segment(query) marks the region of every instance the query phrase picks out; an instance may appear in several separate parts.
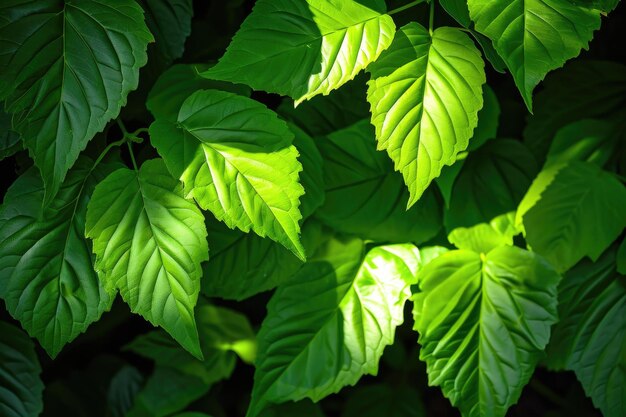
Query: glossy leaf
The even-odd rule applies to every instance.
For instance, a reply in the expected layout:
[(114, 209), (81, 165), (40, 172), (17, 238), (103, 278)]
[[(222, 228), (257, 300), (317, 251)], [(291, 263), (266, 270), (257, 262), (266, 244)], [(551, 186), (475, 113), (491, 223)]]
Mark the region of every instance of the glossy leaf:
[(608, 250), (595, 264), (585, 260), (567, 272), (559, 288), (559, 314), (561, 321), (554, 326), (552, 339), (548, 349), (548, 364), (554, 369), (562, 369), (573, 370), (588, 395), (602, 412), (605, 417), (619, 417), (626, 413), (626, 340), (626, 281), (615, 272), (615, 249)]
[(457, 248), (471, 250), (478, 253), (487, 253), (493, 249), (500, 246), (513, 246), (513, 238), (521, 232), (515, 226), (515, 213), (511, 212), (496, 217), (488, 223), (481, 223), (475, 226), (467, 228), (462, 227), (454, 229), (448, 236), (450, 243), (454, 244)]
[(409, 207), (416, 203), (432, 180), (439, 176), (442, 168), (455, 162), (458, 153), (466, 149), (478, 120), (477, 113), (483, 107), (482, 86), (485, 82), (484, 64), (479, 52), (469, 37), (459, 29), (445, 27), (436, 29), (431, 35), (426, 28), (414, 22), (400, 28), (391, 46), (368, 70), (371, 74), (368, 91), (368, 100), (371, 105), (372, 123), (376, 128), (378, 149), (386, 150), (394, 163), (395, 169), (401, 172), (410, 192)]
[(495, 48), (506, 63), (528, 108), (532, 110), (532, 93), (537, 84), (542, 81), (547, 73), (562, 66), (568, 60), (578, 55), (583, 48), (587, 48), (595, 30), (600, 27), (600, 12), (586, 9), (574, 5), (567, 0), (468, 0), (471, 19), (474, 21), (476, 30), (490, 38), (494, 43)]
[(87, 204), (97, 183), (122, 164), (102, 163), (92, 170), (94, 162), (86, 157), (81, 157), (69, 173), (59, 192), (48, 207), (42, 211), (44, 196), (44, 184), (35, 168), (28, 169), (10, 188), (0, 209), (0, 297), (4, 299), (8, 310), (33, 337), (37, 338), (50, 356), (55, 357), (65, 344), (74, 339), (111, 306), (113, 295), (105, 290), (93, 268), (90, 243), (84, 236)]
[(482, 223), (487, 223), (498, 216), (515, 210), (530, 185), (538, 170), (534, 157), (522, 143), (508, 139), (501, 139), (488, 142), (478, 150), (470, 154), (454, 183), (449, 209), (444, 214), (444, 222), (447, 230), (451, 231), (458, 227), (470, 227)]
[(550, 326), (557, 321), (557, 287), (560, 277), (549, 264), (536, 255), (515, 247), (499, 247), (484, 255), (462, 250), (447, 252), (428, 264), (419, 274), (420, 291), (413, 296), (415, 328), (419, 333), (420, 358), (426, 362), (430, 385), (440, 385), (444, 394), (459, 409), (464, 417), (504, 417), (508, 408), (517, 401), (524, 386), (529, 380), (550, 337)]
[(194, 198), (203, 209), (210, 210), (216, 218), (224, 222), (231, 228), (238, 228), (245, 232), (252, 230), (262, 237), (266, 236), (283, 245), (301, 259), (305, 257), (304, 250), (299, 239), (300, 198), (305, 192), (299, 181), (299, 173), (303, 168), (297, 159), (298, 153), (292, 143), (294, 136), (285, 123), (263, 105), (253, 100), (230, 93), (214, 90), (203, 90), (195, 93), (185, 100), (179, 112), (177, 122), (158, 120), (150, 126), (151, 141), (165, 161), (171, 174), (183, 182), (185, 198)]
[(365, 255), (363, 241), (354, 240), (332, 240), (300, 270), (295, 278), (279, 288), (268, 305), (268, 313), (259, 333), (259, 356), (256, 363), (255, 382), (248, 416), (256, 416), (268, 404), (309, 398), (315, 401), (340, 390), (343, 386), (355, 384), (363, 374), (377, 374), (379, 360), (385, 346), (392, 343), (396, 326), (402, 323), (404, 303), (409, 296), (409, 285), (414, 283), (419, 257), (417, 249), (411, 245), (394, 245), (375, 248)]
[(608, 172), (603, 171), (594, 164), (582, 162), (571, 162), (557, 172), (553, 181), (549, 183), (533, 206), (524, 213), (522, 219), (528, 244), (532, 249), (545, 257), (560, 270), (565, 271), (586, 256), (595, 261), (621, 233), (626, 226), (626, 217), (623, 209), (626, 205), (626, 187)]
[(117, 116), (126, 99), (127, 94), (137, 87), (139, 70), (147, 61), (146, 48), (152, 37), (144, 22), (142, 8), (133, 0), (83, 0), (69, 1), (45, 0), (34, 3), (28, 0), (18, 0), (4, 3), (0, 7), (0, 69), (2, 80), (0, 87), (0, 98), (5, 99), (7, 111), (13, 114), (13, 127), (21, 136), (42, 175), (46, 191), (46, 203), (50, 202), (60, 188), (67, 172), (92, 137), (103, 129), (109, 120)]
[(218, 64), (202, 74), (209, 78), (246, 84), (254, 89), (290, 96), (298, 103), (320, 94), (326, 95), (354, 78), (359, 72), (376, 59), (390, 45), (394, 35), (395, 26), (391, 17), (385, 14), (380, 2), (375, 0), (257, 0), (252, 12), (244, 22)]
[(336, 230), (381, 242), (391, 242), (400, 243), (409, 242), (422, 243), (434, 237), (441, 228), (441, 206), (435, 191), (429, 190), (411, 209), (405, 210), (409, 194), (399, 174), (394, 172), (392, 164), (384, 153), (375, 151), (374, 128), (365, 120), (350, 127), (331, 134), (326, 138), (318, 138), (317, 143), (325, 161), (326, 201), (316, 213), (316, 217)]
[(138, 172), (123, 168), (112, 173), (96, 187), (88, 206), (86, 220), (86, 235), (93, 240), (93, 251), (96, 256), (95, 268), (108, 291), (118, 290), (133, 312), (139, 313), (150, 322), (164, 329), (186, 349), (196, 357), (202, 357), (194, 315), (194, 309), (200, 288), (201, 262), (208, 259), (207, 235), (202, 214), (194, 204), (184, 199), (179, 183), (169, 175), (162, 160), (152, 160), (144, 163)]
[(40, 378), (41, 369), (32, 340), (20, 329), (6, 322), (0, 322), (0, 414), (4, 417), (37, 417), (43, 409), (42, 395), (44, 386)]

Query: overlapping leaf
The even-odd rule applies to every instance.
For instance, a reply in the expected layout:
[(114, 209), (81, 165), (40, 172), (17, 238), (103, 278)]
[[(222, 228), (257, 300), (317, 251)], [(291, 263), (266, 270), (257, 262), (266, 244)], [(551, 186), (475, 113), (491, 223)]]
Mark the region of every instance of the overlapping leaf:
[(140, 314), (152, 323), (163, 328), (186, 349), (196, 357), (202, 357), (194, 315), (194, 310), (200, 288), (201, 262), (208, 259), (208, 248), (203, 215), (193, 203), (185, 199), (178, 181), (170, 176), (162, 160), (152, 160), (144, 163), (138, 172), (123, 168), (114, 172), (98, 185), (88, 206), (86, 220), (86, 236), (92, 238), (94, 243), (93, 251), (96, 255), (95, 268), (108, 291), (118, 289), (132, 311)]
[(385, 153), (375, 151), (374, 128), (365, 120), (352, 126), (331, 134), (325, 138), (319, 138), (317, 142), (325, 162), (326, 202), (316, 213), (316, 217), (333, 228), (342, 232), (354, 234), (366, 239), (371, 239), (381, 242), (412, 242), (421, 243), (434, 237), (441, 228), (441, 205), (435, 189), (427, 191), (417, 204), (407, 211), (406, 204), (409, 198), (408, 192), (399, 174), (393, 171), (393, 167)]
[(0, 414), (4, 417), (37, 417), (43, 409), (42, 395), (44, 386), (40, 378), (41, 368), (32, 342), (22, 330), (6, 322), (0, 322)]
[(462, 227), (454, 229), (448, 236), (448, 240), (458, 248), (463, 249), (471, 250), (478, 253), (487, 253), (497, 247), (506, 245), (513, 246), (513, 238), (520, 233), (519, 229), (515, 227), (515, 213), (511, 212), (496, 217), (488, 223), (482, 223), (468, 228)]
[(352, 79), (371, 62), (375, 61), (390, 44), (394, 36), (395, 26), (391, 17), (384, 14), (384, 3), (374, 0), (257, 0), (252, 12), (244, 22), (217, 65), (203, 74), (209, 78), (247, 84), (254, 89), (291, 96), (297, 103), (320, 94), (327, 94)]
[(385, 149), (394, 162), (396, 170), (401, 171), (410, 192), (409, 207), (417, 201), (433, 179), (439, 176), (443, 166), (454, 163), (459, 152), (466, 149), (478, 120), (477, 114), (483, 105), (482, 86), (485, 82), (484, 63), (478, 51), (468, 36), (459, 29), (445, 27), (436, 29), (431, 35), (425, 27), (413, 22), (399, 30), (390, 48), (368, 69), (372, 77), (369, 83), (368, 96), (379, 149)]
[(256, 416), (268, 404), (308, 398), (316, 401), (348, 385), (355, 384), (363, 374), (376, 374), (379, 360), (385, 346), (393, 342), (395, 329), (403, 320), (403, 306), (409, 295), (409, 287), (414, 281), (420, 255), (412, 245), (394, 245), (375, 248), (364, 256), (364, 243), (359, 240), (337, 240), (333, 239), (286, 284), (278, 288), (268, 306), (268, 314), (259, 333), (259, 356), (256, 363), (255, 382), (248, 416)]
[(191, 31), (191, 20), (193, 16), (193, 0), (138, 0), (146, 13), (146, 21), (147, 25), (155, 39), (155, 49), (158, 51), (159, 59), (166, 63), (170, 63), (175, 59), (180, 58), (183, 54), (185, 42)]
[(236, 227), (245, 232), (252, 230), (262, 237), (266, 236), (282, 244), (300, 258), (305, 259), (304, 250), (299, 240), (300, 198), (305, 192), (299, 181), (299, 173), (303, 167), (297, 159), (298, 153), (292, 142), (294, 137), (286, 123), (260, 103), (234, 94), (215, 90), (200, 90), (186, 99), (179, 112), (177, 121), (158, 120), (150, 126), (150, 134), (152, 143), (163, 157), (171, 174), (183, 181), (185, 197), (193, 197), (202, 208), (210, 210), (216, 217), (232, 228)]
[(11, 156), (23, 148), (18, 134), (12, 130), (11, 119), (10, 115), (6, 114), (3, 109), (3, 103), (0, 102), (0, 160)]
[(581, 49), (586, 48), (595, 31), (600, 27), (600, 13), (595, 10), (589, 10), (575, 5), (568, 0), (468, 0), (470, 15), (477, 31), (484, 34), (492, 40), (496, 49), (507, 65), (528, 108), (532, 109), (532, 93), (535, 87), (545, 76), (550, 71), (560, 67), (569, 59), (578, 55)]
[(430, 385), (440, 385), (444, 393), (465, 417), (504, 417), (508, 408), (518, 400), (523, 387), (529, 380), (550, 337), (550, 326), (557, 321), (557, 287), (560, 277), (549, 264), (534, 254), (518, 248), (505, 246), (497, 248), (485, 255), (463, 250), (447, 252), (428, 264), (419, 274), (420, 291), (413, 296), (415, 328), (419, 333), (420, 358), (426, 362)]
[(5, 99), (7, 111), (13, 114), (13, 127), (21, 136), (42, 175), (46, 190), (46, 202), (49, 203), (61, 186), (67, 172), (91, 138), (105, 127), (106, 123), (118, 114), (129, 92), (137, 87), (139, 70), (147, 61), (146, 47), (152, 36), (145, 25), (141, 8), (134, 0), (46, 0), (35, 2), (28, 0), (4, 2), (0, 8), (0, 38), (4, 39), (0, 47), (0, 98)]
[(12, 316), (19, 320), (31, 336), (35, 337), (52, 357), (56, 356), (64, 345), (86, 330), (91, 323), (99, 319), (102, 313), (109, 308), (114, 297), (105, 290), (93, 268), (90, 243), (84, 235), (87, 204), (97, 183), (122, 164), (101, 163), (93, 170), (93, 160), (82, 156), (68, 175), (59, 192), (48, 207), (42, 210), (44, 195), (43, 181), (35, 168), (31, 168), (16, 181), (6, 194), (0, 214), (0, 294)]

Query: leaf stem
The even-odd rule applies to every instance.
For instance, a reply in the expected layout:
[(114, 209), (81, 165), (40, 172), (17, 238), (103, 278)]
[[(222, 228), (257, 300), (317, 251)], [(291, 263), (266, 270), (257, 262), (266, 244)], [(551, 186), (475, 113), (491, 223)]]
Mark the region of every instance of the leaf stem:
[(416, 0), (392, 10), (387, 13), (388, 15), (392, 15), (403, 11), (412, 7), (423, 2), (425, 0)]
[(435, 4), (435, 0), (430, 0), (429, 22), (429, 32), (431, 36), (432, 37), (434, 26), (434, 16)]
[(132, 146), (131, 142), (126, 142), (129, 150), (130, 159), (131, 159), (133, 167), (136, 172), (138, 171), (138, 167), (136, 162), (132, 148)]
[(113, 147), (120, 146), (124, 144), (127, 140), (127, 139), (128, 138), (124, 137), (123, 138), (117, 141), (110, 143), (100, 154), (94, 163), (92, 170), (98, 165)]

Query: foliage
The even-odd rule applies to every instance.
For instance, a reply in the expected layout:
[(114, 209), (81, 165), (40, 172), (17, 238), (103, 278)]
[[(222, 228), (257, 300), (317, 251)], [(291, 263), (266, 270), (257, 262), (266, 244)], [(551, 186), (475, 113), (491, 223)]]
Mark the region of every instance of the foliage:
[[(604, 24), (625, 37), (623, 9), (617, 0), (240, 0), (229, 1), (145, 0), (5, 0), (0, 8), (0, 161), (8, 173), (0, 219), (0, 415), (12, 417), (51, 416), (141, 417), (421, 416), (451, 413), (442, 396), (465, 417), (499, 417), (537, 413), (524, 408), (526, 396), (541, 395), (555, 404), (539, 409), (547, 416), (593, 415), (593, 405), (606, 417), (626, 416), (626, 68), (623, 55), (591, 39)], [(541, 381), (546, 369), (573, 372), (567, 400)]]

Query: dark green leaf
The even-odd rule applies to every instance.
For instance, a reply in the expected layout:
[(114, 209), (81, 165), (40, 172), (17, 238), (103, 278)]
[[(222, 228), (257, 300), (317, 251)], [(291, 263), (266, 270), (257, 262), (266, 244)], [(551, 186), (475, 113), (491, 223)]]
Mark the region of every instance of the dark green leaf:
[(11, 119), (10, 115), (4, 112), (3, 107), (3, 103), (0, 102), (0, 160), (9, 157), (23, 149), (19, 134), (18, 134), (12, 130)]
[(183, 53), (185, 42), (191, 31), (191, 20), (193, 16), (193, 0), (138, 0), (146, 13), (146, 21), (147, 25), (154, 37), (156, 44), (156, 50), (158, 51), (159, 59), (167, 63), (181, 57)]

